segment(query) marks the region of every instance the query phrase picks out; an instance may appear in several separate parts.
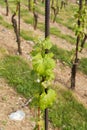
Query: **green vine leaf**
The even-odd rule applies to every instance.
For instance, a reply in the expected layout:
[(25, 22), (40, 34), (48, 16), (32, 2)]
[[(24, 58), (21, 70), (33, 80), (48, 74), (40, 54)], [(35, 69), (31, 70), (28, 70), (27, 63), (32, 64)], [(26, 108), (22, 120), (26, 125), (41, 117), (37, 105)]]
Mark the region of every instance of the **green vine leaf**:
[(43, 44), (44, 49), (49, 49), (47, 50), (51, 49), (52, 45), (52, 44), (49, 38), (48, 38), (44, 40), (42, 44)]
[(46, 54), (43, 58), (42, 56), (39, 52), (38, 54), (34, 56), (32, 61), (34, 69), (39, 75), (43, 75), (47, 77), (51, 77), (52, 80), (54, 77), (53, 72), (52, 71), (55, 66), (55, 62), (54, 61), (51, 57), (53, 56), (51, 52), (51, 56), (50, 54)]
[(53, 89), (49, 89), (47, 95), (45, 92), (40, 95), (40, 108), (43, 110), (52, 105), (53, 103), (56, 99), (56, 94), (54, 90)]

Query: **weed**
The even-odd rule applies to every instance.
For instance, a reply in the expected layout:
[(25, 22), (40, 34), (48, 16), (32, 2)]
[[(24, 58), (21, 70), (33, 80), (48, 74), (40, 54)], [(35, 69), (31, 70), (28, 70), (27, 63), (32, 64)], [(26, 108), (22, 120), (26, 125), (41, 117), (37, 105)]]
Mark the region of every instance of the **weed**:
[(20, 35), (23, 39), (27, 40), (34, 41), (38, 39), (38, 35), (37, 38), (33, 33), (33, 31), (27, 31), (21, 30)]
[(87, 75), (87, 58), (82, 58), (80, 61), (80, 63), (78, 67), (79, 69), (80, 70)]
[(68, 90), (64, 90), (60, 88), (61, 89), (57, 89), (58, 94), (58, 98), (57, 99), (56, 104), (54, 104), (54, 107), (50, 109), (49, 118), (50, 116), (50, 121), (53, 123), (54, 127), (61, 128), (63, 130), (86, 130), (87, 128), (87, 109), (84, 108), (82, 104), (78, 103), (74, 97), (73, 97), (72, 93)]
[(21, 58), (17, 56), (8, 56), (6, 57), (2, 60), (0, 62), (0, 66), (3, 66), (1, 67), (0, 68), (0, 76), (6, 78), (9, 84), (13, 86), (16, 91), (21, 94), (28, 98), (32, 96), (34, 93), (36, 89), (34, 88), (37, 86), (34, 86), (34, 79), (32, 79), (31, 69), (30, 68), (28, 64)]
[(51, 49), (54, 54), (54, 58), (57, 59), (58, 59), (62, 62), (70, 66), (71, 66), (71, 58), (73, 53), (73, 49), (72, 51), (67, 51), (63, 49), (59, 48), (55, 45), (53, 45), (52, 49)]

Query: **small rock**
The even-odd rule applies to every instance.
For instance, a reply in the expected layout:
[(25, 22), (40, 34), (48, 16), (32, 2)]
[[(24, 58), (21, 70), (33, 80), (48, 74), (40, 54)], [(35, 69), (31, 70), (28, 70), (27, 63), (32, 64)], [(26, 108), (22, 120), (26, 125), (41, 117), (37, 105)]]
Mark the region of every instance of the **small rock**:
[(9, 115), (10, 120), (19, 121), (23, 120), (25, 116), (25, 113), (23, 111), (19, 110), (15, 112), (14, 112)]
[(3, 28), (1, 31), (2, 32), (6, 32), (6, 29)]

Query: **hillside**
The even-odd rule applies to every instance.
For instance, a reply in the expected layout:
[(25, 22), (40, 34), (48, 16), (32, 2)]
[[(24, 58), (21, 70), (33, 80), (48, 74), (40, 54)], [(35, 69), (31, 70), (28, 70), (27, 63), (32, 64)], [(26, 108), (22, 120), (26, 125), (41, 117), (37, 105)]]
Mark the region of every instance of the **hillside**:
[[(28, 108), (29, 107), (22, 108), (26, 113), (27, 116), (25, 120), (22, 121), (24, 122), (20, 122), (14, 123), (16, 122), (10, 121), (7, 117), (7, 116), (11, 111), (15, 111), (18, 109), (20, 109), (22, 103), (23, 104), (26, 100), (26, 99), (18, 94), (11, 88), (10, 87), (12, 85), (10, 82), (10, 86), (9, 85), (10, 79), (3, 79), (2, 73), (1, 72), (0, 79), (0, 91), (1, 103), (0, 107), (3, 108), (0, 112), (3, 113), (0, 117), (0, 124), (1, 130), (8, 129), (14, 130), (16, 129), (21, 130), (25, 130), (25, 128), (31, 130), (33, 129), (34, 123), (32, 125), (31, 120), (31, 119), (34, 115), (33, 114)], [(6, 17), (5, 14), (5, 6), (1, 6), (0, 4), (0, 59), (2, 60), (7, 56), (16, 56), (18, 55), (17, 50), (17, 45), (15, 36), (11, 23), (11, 19), (12, 13), (10, 10), (9, 16)], [(21, 40), (22, 56), (17, 56), (21, 58), (22, 58), (31, 65), (31, 58), (30, 53), (34, 44), (34, 40), (35, 40), (39, 37), (44, 37), (44, 33), (42, 24), (44, 20), (44, 16), (41, 14), (39, 16), (39, 22), (38, 27), (36, 31), (34, 30), (32, 24), (27, 23), (23, 20), (26, 20), (26, 17), (22, 17), (21, 20)], [(50, 24), (51, 28), (51, 33), (50, 37), (53, 44), (57, 46), (60, 50), (62, 49), (65, 51), (71, 51), (75, 48), (75, 44), (70, 43), (71, 39), (72, 39), (76, 40), (75, 39), (75, 36), (73, 30), (69, 29), (68, 27), (64, 25), (66, 23), (61, 24), (56, 22), (53, 24), (51, 20)], [(70, 66), (69, 66), (64, 62), (59, 59), (57, 59), (56, 62), (56, 67), (54, 71), (55, 73), (55, 79), (53, 85), (56, 86), (62, 86), (57, 89), (61, 92), (63, 90), (58, 89), (61, 88), (62, 87), (62, 89), (67, 91), (68, 89), (66, 88), (70, 88), (70, 75), (71, 71)], [(78, 102), (83, 104), (86, 108), (87, 106), (87, 86), (86, 88), (87, 82), (87, 75), (82, 72), (83, 71), (78, 70), (76, 80), (76, 88), (73, 92), (73, 95)], [(85, 46), (85, 48), (81, 54), (79, 54), (79, 57), (80, 59), (87, 58), (87, 49)], [(26, 10), (26, 7), (23, 4), (22, 7), (25, 7), (24, 9)], [(81, 130), (86, 130), (86, 127), (83, 127), (85, 128)], [(6, 63), (10, 63), (8, 61), (8, 59)], [(56, 125), (55, 129), (58, 129)], [(57, 36), (59, 32), (59, 34), (61, 35)], [(71, 35), (71, 38), (70, 40), (69, 38)], [(5, 112), (6, 108), (8, 110)], [(3, 64), (0, 64), (1, 68), (2, 67), (1, 65)], [(53, 128), (49, 128), (49, 130), (51, 129)], [(30, 36), (29, 37), (29, 38), (26, 37)], [(64, 38), (67, 37), (67, 39)], [(87, 118), (83, 119), (86, 120), (86, 119)], [(22, 124), (23, 128), (21, 126)], [(31, 18), (31, 13), (30, 16)], [(55, 29), (57, 28), (58, 30)], [(80, 129), (75, 129), (78, 130)]]

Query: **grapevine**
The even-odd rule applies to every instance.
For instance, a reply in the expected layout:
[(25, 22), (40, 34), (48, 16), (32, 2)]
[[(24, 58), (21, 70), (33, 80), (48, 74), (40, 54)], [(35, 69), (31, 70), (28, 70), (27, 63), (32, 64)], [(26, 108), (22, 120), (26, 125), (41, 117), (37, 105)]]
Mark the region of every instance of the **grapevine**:
[[(23, 54), (22, 53), (20, 45), (20, 0), (16, 0), (16, 6), (17, 4), (16, 9), (16, 10), (12, 16), (11, 20), (13, 25), (14, 31), (15, 32), (18, 45), (18, 50), (19, 54)], [(15, 18), (15, 17), (18, 12), (18, 24), (17, 22)]]
[[(87, 33), (86, 35), (87, 31), (87, 24), (86, 20), (87, 16), (87, 8), (85, 4), (85, 0), (79, 0), (79, 8), (76, 13), (75, 16), (75, 17), (77, 21), (77, 23), (75, 27), (75, 33), (77, 37), (76, 45), (75, 58), (73, 62), (71, 73), (71, 88), (74, 89), (75, 88), (75, 84), (76, 72), (79, 59), (78, 56), (78, 52), (80, 51), (80, 53), (84, 45), (85, 41), (87, 37), (86, 38)], [(80, 47), (80, 43), (81, 43), (81, 47)], [(79, 50), (79, 46), (80, 48)]]
[[(37, 77), (36, 81), (38, 81), (39, 86), (39, 90), (41, 90), (37, 92), (39, 93), (38, 96), (38, 103), (37, 103), (39, 108), (43, 111), (44, 110), (50, 106), (52, 105), (56, 98), (56, 94), (54, 90), (51, 87), (50, 89), (52, 82), (52, 81), (54, 78), (54, 74), (53, 70), (55, 66), (55, 62), (53, 58), (53, 54), (52, 52), (46, 53), (46, 49), (48, 49), (50, 52), (50, 50), (52, 46), (52, 45), (49, 39), (48, 38), (45, 40), (40, 40), (34, 47), (32, 53), (31, 52), (32, 58), (33, 70), (37, 76), (35, 77)], [(47, 89), (47, 94), (45, 90)]]

